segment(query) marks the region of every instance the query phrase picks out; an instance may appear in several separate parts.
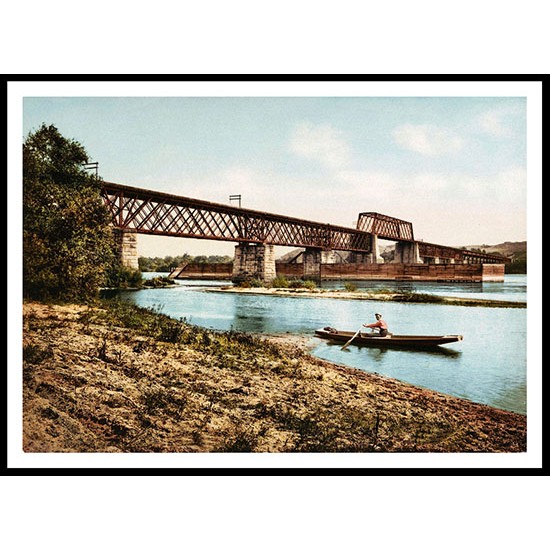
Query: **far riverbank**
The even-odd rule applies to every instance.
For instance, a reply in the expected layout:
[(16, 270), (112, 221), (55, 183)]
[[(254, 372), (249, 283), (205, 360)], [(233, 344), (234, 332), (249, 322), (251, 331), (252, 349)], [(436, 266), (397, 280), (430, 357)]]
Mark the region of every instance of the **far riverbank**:
[(501, 300), (471, 298), (447, 296), (438, 296), (418, 293), (372, 292), (319, 289), (295, 288), (245, 288), (234, 286), (225, 286), (218, 288), (204, 288), (203, 292), (210, 292), (233, 293), (245, 295), (263, 295), (283, 297), (318, 298), (334, 298), (348, 300), (366, 300), (373, 301), (423, 303), (477, 307), (527, 308), (526, 302), (516, 302)]

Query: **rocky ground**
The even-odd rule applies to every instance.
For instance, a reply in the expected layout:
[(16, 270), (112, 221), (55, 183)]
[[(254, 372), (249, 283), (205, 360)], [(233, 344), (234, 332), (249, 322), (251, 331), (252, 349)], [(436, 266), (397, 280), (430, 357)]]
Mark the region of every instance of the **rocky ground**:
[(132, 306), (84, 306), (25, 303), (23, 343), (23, 447), (25, 452), (105, 452), (109, 453), (166, 452), (487, 452), (526, 452), (526, 417), (416, 387), (377, 375), (324, 362), (307, 354), (308, 339), (285, 336), (261, 337), (235, 333), (220, 333), (204, 330)]

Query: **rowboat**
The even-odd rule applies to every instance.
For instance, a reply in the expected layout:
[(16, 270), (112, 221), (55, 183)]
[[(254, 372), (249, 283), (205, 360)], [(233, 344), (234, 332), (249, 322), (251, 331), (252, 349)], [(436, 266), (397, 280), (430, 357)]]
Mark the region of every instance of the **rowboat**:
[[(366, 346), (389, 347), (400, 347), (424, 349), (425, 348), (434, 348), (441, 345), (462, 341), (463, 335), (399, 335), (390, 333), (386, 336), (377, 336), (373, 333), (364, 332), (366, 333), (360, 333), (351, 341), (350, 345)], [(315, 330), (315, 336), (322, 338), (327, 339), (335, 343), (339, 342), (343, 344), (347, 343), (356, 333), (349, 331), (342, 331), (329, 327)]]

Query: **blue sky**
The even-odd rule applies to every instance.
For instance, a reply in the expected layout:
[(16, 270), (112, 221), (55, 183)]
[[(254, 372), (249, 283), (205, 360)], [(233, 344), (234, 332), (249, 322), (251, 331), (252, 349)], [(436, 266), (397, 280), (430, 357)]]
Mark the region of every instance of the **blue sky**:
[[(23, 138), (43, 123), (55, 125), (64, 136), (78, 140), (85, 147), (93, 161), (99, 161), (99, 173), (105, 180), (227, 204), (231, 194), (241, 194), (243, 207), (339, 225), (354, 226), (359, 212), (374, 211), (412, 222), (416, 239), (452, 246), (492, 244), (527, 239), (527, 97), (520, 95), (480, 96), (330, 96), (224, 96), (218, 93), (200, 96), (64, 96), (23, 96)], [(181, 254), (232, 254), (234, 244), (139, 235), (139, 253), (148, 257)]]

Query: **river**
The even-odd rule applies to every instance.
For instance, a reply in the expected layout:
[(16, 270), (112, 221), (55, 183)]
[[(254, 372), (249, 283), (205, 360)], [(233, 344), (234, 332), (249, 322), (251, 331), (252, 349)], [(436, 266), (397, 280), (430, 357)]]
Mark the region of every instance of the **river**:
[[(524, 414), (527, 408), (527, 358), (526, 341), (527, 309), (455, 306), (423, 303), (405, 303), (316, 298), (264, 296), (204, 292), (209, 288), (223, 286), (228, 282), (212, 281), (180, 280), (175, 287), (116, 292), (115, 296), (143, 307), (153, 307), (168, 315), (207, 328), (270, 334), (288, 333), (311, 336), (313, 355), (337, 363), (390, 377), (409, 383), (480, 403)], [(342, 352), (341, 347), (312, 336), (315, 329), (330, 326), (355, 332), (365, 322), (374, 322), (374, 312), (380, 312), (394, 334), (463, 334), (464, 341), (442, 347), (441, 351), (392, 350), (351, 346)], [(360, 289), (370, 290), (383, 288), (441, 295), (527, 302), (527, 279), (525, 275), (506, 275), (504, 283), (456, 283), (351, 281)], [(343, 288), (343, 281), (323, 281), (322, 288)], [(147, 272), (143, 277), (150, 278), (160, 274)]]

